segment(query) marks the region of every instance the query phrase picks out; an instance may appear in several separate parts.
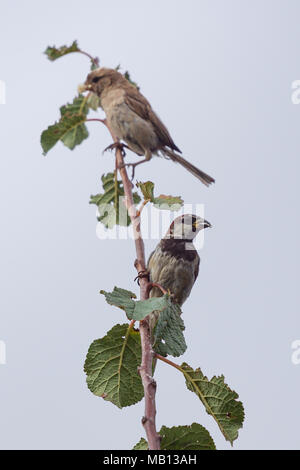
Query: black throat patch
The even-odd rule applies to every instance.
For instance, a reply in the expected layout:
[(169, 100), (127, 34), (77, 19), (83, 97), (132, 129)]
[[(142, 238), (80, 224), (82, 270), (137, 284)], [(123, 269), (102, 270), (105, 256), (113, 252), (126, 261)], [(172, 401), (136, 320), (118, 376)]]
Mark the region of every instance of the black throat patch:
[[(188, 261), (193, 261), (199, 255), (193, 245), (191, 240), (181, 239), (176, 239), (170, 238), (168, 239), (162, 239), (160, 243), (162, 252), (167, 252), (177, 259), (182, 259)], [(190, 249), (187, 249), (186, 244), (188, 244)]]

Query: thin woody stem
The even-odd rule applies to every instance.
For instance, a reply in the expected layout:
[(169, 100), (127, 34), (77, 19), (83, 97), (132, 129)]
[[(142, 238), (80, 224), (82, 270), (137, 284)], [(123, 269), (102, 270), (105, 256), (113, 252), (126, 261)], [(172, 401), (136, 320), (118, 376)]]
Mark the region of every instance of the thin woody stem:
[[(152, 349), (150, 329), (147, 316), (139, 325), (142, 351), (142, 361), (138, 371), (141, 377), (144, 390), (145, 404), (144, 416), (142, 422), (147, 436), (148, 446), (149, 450), (160, 450), (160, 436), (156, 430), (156, 405), (155, 401), (156, 389), (156, 383), (152, 376), (152, 368), (154, 353)], [(116, 148), (116, 167), (120, 173), (123, 183), (125, 198), (125, 202), (131, 221), (133, 228), (136, 253), (137, 258), (135, 262), (135, 266), (138, 272), (146, 271), (144, 243), (141, 235), (140, 224), (140, 216), (137, 212), (133, 199), (132, 184), (128, 176), (124, 162), (123, 156), (120, 148)], [(140, 279), (140, 296), (141, 300), (146, 300), (149, 296), (148, 280), (145, 276)], [(105, 124), (110, 132), (114, 142), (118, 142), (118, 140), (109, 127), (107, 121), (98, 119)]]
[(99, 67), (99, 61), (98, 57), (94, 57), (90, 55), (90, 54), (86, 52), (81, 50), (77, 50), (76, 52), (80, 53), (88, 57), (96, 67)]
[(183, 372), (181, 367), (172, 361), (156, 353), (155, 356), (158, 359), (164, 362), (181, 371), (182, 372)]
[(131, 320), (129, 324), (129, 328), (128, 326), (129, 329), (133, 328), (134, 324), (135, 324), (135, 320)]
[(104, 119), (105, 120), (98, 118), (90, 118), (85, 120), (87, 121), (85, 122), (96, 121), (100, 122), (106, 125), (106, 120)]
[(143, 209), (150, 200), (151, 199), (145, 199), (141, 204), (140, 208), (137, 211), (137, 216), (140, 216)]
[(160, 284), (153, 282), (149, 282), (148, 285), (148, 292), (150, 292), (150, 290), (154, 287), (158, 288), (164, 295), (168, 293)]

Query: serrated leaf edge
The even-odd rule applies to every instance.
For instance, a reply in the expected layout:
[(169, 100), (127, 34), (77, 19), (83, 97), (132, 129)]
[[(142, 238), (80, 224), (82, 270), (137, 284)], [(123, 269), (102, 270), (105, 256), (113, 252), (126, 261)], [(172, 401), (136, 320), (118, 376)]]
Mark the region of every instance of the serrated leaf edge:
[[(208, 414), (210, 414), (215, 420), (219, 428), (226, 440), (230, 442), (233, 446), (233, 440), (229, 438), (225, 430), (219, 421), (217, 417), (213, 412), (200, 389), (194, 379), (192, 379), (190, 375), (184, 370), (182, 366), (185, 365), (187, 366), (194, 372), (200, 371), (203, 375), (203, 379), (198, 379), (196, 380), (205, 383), (211, 382), (217, 376), (214, 376), (209, 380), (202, 372), (200, 368), (195, 369), (195, 370), (191, 368), (188, 364), (184, 363), (178, 367), (181, 371), (185, 377), (187, 381), (189, 381), (195, 389), (197, 389), (197, 395), (199, 395), (200, 399), (204, 405)], [(225, 387), (233, 393), (237, 395), (235, 398), (238, 398), (238, 394), (235, 391), (231, 390), (229, 386), (224, 382), (224, 387), (222, 387), (218, 384), (214, 382), (214, 386), (218, 386), (221, 390)], [(224, 375), (221, 375), (220, 378), (224, 379)], [(213, 397), (214, 398), (219, 399), (219, 397)]]

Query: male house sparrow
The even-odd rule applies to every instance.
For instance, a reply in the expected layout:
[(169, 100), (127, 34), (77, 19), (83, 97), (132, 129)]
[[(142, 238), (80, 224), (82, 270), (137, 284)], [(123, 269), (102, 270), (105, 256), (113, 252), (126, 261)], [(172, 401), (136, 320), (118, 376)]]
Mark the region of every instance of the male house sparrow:
[[(194, 215), (186, 214), (176, 218), (170, 226), (166, 234), (159, 243), (148, 259), (147, 270), (149, 274), (149, 281), (158, 284), (166, 290), (170, 291), (174, 302), (178, 303), (181, 306), (189, 296), (193, 286), (197, 278), (199, 270), (200, 258), (193, 244), (193, 240), (200, 230), (212, 226), (209, 222), (202, 218)], [(150, 297), (157, 297), (162, 296), (162, 291), (157, 287), (153, 287), (150, 293)], [(159, 314), (158, 312), (154, 312), (151, 316), (150, 321), (150, 328), (153, 330)]]
[[(214, 179), (200, 170), (174, 151), (181, 153), (180, 149), (176, 146), (167, 129), (152, 109), (151, 105), (135, 86), (130, 83), (123, 75), (114, 69), (102, 68), (98, 68), (88, 75), (84, 85), (79, 86), (79, 91), (92, 91), (100, 97), (102, 107), (105, 112), (108, 124), (110, 128), (118, 139), (126, 142), (128, 148), (140, 156), (145, 156), (145, 159), (135, 164), (129, 164), (134, 167), (139, 164), (151, 159), (153, 155), (158, 155), (159, 153), (166, 158), (179, 163), (207, 186), (214, 182)], [(107, 148), (113, 148), (117, 144), (113, 144)]]

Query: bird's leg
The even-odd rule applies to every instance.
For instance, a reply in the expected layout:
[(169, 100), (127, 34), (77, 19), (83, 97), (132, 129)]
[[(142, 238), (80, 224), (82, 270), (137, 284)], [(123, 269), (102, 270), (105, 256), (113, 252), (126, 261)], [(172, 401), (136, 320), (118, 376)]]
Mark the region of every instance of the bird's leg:
[(149, 280), (149, 274), (150, 274), (148, 270), (141, 270), (143, 271), (139, 271), (138, 274), (134, 280), (135, 281), (137, 280), (138, 285), (140, 285), (140, 279), (143, 278), (147, 278), (148, 282)]
[(134, 163), (126, 163), (125, 162), (124, 167), (128, 166), (126, 167), (132, 167), (132, 171), (131, 180), (133, 180), (135, 175), (135, 170), (136, 166), (137, 166), (150, 160), (146, 158), (138, 162)]
[[(135, 174), (135, 170), (136, 166), (137, 166), (148, 161), (152, 158), (152, 153), (148, 148), (145, 152), (145, 157), (143, 160), (133, 163), (126, 163), (120, 168), (125, 167), (132, 167), (132, 169), (131, 182), (134, 178)], [(127, 145), (126, 147), (128, 148)]]
[(111, 144), (103, 150), (103, 153), (109, 150), (111, 151), (115, 149), (119, 149), (120, 150), (123, 157), (126, 155), (124, 148), (130, 149), (129, 148), (127, 145), (120, 142), (115, 142)]

